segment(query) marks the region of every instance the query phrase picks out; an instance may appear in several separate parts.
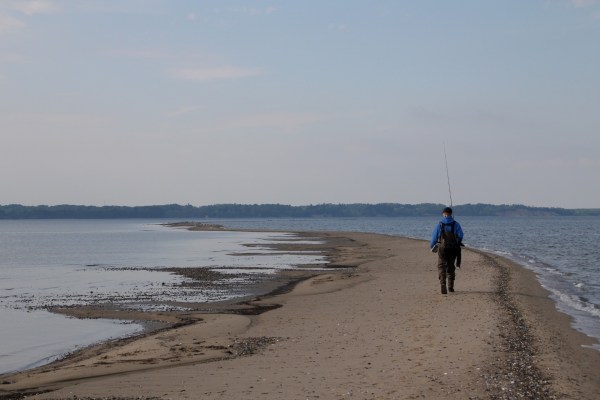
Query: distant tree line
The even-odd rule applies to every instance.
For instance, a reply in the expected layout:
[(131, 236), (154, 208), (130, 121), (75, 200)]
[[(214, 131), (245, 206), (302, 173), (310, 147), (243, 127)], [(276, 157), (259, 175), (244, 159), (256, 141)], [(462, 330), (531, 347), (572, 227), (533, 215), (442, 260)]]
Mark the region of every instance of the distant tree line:
[[(199, 206), (171, 204), (165, 205), (133, 206), (117, 206), (49, 205), (25, 206), (16, 204), (0, 205), (0, 219), (114, 219), (137, 218), (162, 219), (200, 218), (305, 218), (328, 217), (348, 218), (355, 217), (387, 217), (438, 216), (445, 205), (428, 203), (416, 204), (383, 203), (377, 204), (362, 204), (324, 204), (297, 206), (278, 204), (222, 204)], [(464, 216), (600, 216), (600, 209), (574, 209), (535, 207), (516, 205), (467, 204), (454, 206), (454, 214)]]

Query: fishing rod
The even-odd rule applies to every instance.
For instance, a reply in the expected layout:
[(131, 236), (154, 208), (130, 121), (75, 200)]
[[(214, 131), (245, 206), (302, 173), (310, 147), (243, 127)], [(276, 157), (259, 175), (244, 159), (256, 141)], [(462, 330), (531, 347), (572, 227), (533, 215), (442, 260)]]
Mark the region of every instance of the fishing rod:
[(443, 142), (443, 147), (445, 159), (445, 163), (447, 179), (449, 195), (450, 199), (450, 207), (454, 206), (453, 205), (451, 189), (449, 174), (447, 157), (446, 150), (445, 142)]

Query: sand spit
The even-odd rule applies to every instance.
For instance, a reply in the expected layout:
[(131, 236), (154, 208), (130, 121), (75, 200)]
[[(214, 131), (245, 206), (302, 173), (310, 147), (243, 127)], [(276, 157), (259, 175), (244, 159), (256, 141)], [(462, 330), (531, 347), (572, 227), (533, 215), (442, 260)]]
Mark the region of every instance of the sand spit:
[(170, 327), (138, 337), (88, 349), (60, 362), (37, 369), (1, 378), (0, 399), (343, 399), (347, 398), (366, 399), (596, 399), (600, 390), (600, 352), (581, 346), (593, 343), (592, 339), (573, 330), (566, 315), (559, 313), (532, 273), (503, 258), (468, 250), (463, 254), (463, 268), (458, 271), (455, 294), (439, 294), (435, 259), (423, 241), (381, 235), (353, 233), (312, 233), (324, 238), (332, 262), (345, 268), (297, 277), (294, 285), (268, 296), (258, 296), (234, 305), (205, 305), (190, 312), (158, 313), (153, 318), (164, 318)]

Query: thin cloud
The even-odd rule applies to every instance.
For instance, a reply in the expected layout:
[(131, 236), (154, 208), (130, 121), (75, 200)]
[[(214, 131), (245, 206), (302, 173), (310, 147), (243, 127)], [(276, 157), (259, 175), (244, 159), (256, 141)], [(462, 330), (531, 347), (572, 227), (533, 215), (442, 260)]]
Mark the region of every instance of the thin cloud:
[(221, 67), (176, 69), (173, 73), (175, 77), (185, 80), (200, 82), (206, 82), (223, 79), (235, 79), (261, 75), (264, 73), (262, 69), (252, 69), (228, 66)]
[(587, 167), (596, 168), (600, 167), (600, 159), (598, 158), (580, 158), (578, 159), (577, 160), (577, 164), (580, 166)]
[(0, 64), (19, 64), (26, 63), (28, 58), (20, 54), (0, 54)]
[[(30, 16), (37, 14), (46, 14), (54, 12), (59, 9), (58, 5), (48, 0), (34, 0), (28, 1), (22, 0), (24, 1), (8, 1), (2, 4), (6, 10), (11, 10)], [(0, 34), (14, 32), (22, 29), (27, 25), (22, 20), (8, 15), (0, 14)]]
[(269, 16), (275, 13), (277, 9), (271, 6), (265, 7), (239, 7), (217, 8), (213, 9), (211, 13), (200, 13), (196, 11), (191, 11), (186, 14), (186, 19), (191, 22), (215, 22), (219, 24), (226, 23), (226, 20), (232, 15), (240, 15), (244, 17), (252, 17), (250, 18), (265, 16)]
[(59, 6), (54, 2), (47, 0), (31, 0), (27, 1), (21, 0), (16, 1), (12, 1), (9, 3), (9, 7), (14, 10), (18, 11), (25, 14), (29, 16), (36, 14), (46, 14), (55, 12), (59, 10)]
[(24, 22), (18, 19), (13, 17), (0, 14), (0, 34), (4, 33), (8, 33), (20, 30), (26, 26)]
[(269, 15), (275, 13), (276, 9), (275, 7), (270, 6), (268, 7), (259, 8), (253, 7), (232, 7), (225, 10), (225, 12), (229, 12), (249, 15), (253, 16), (258, 15)]
[[(25, 112), (21, 113), (0, 113), (0, 123), (4, 126), (29, 126), (31, 125), (44, 127), (44, 129), (49, 131), (54, 128), (66, 132), (70, 132), (74, 134), (77, 130), (71, 131), (66, 128), (71, 128), (75, 127), (79, 129), (87, 128), (94, 128), (110, 122), (110, 119), (103, 116), (87, 113), (76, 113)], [(34, 135), (35, 130), (29, 132)], [(11, 131), (9, 128), (7, 131)]]
[(162, 52), (158, 50), (150, 49), (112, 49), (107, 51), (108, 55), (119, 57), (137, 58), (146, 59), (159, 59), (166, 58), (166, 55)]
[(597, 0), (570, 0), (573, 5), (578, 8), (581, 8), (591, 6), (597, 4)]
[(240, 12), (245, 13), (251, 15), (269, 15), (274, 13), (276, 9), (275, 7), (254, 8), (250, 7), (250, 8), (243, 7), (237, 10)]
[(583, 157), (573, 158), (565, 156), (560, 157), (550, 158), (545, 158), (533, 160), (529, 159), (515, 162), (518, 167), (529, 169), (537, 169), (542, 170), (552, 168), (556, 168), (561, 169), (577, 167), (588, 168), (596, 168), (600, 167), (600, 159), (598, 158)]
[(347, 30), (347, 26), (345, 24), (331, 23), (329, 24), (328, 25), (328, 29), (329, 29), (334, 31), (343, 32)]
[(169, 117), (176, 117), (180, 116), (200, 110), (206, 108), (203, 106), (190, 106), (186, 107), (183, 107), (179, 109), (168, 114)]
[(62, 0), (67, 7), (87, 13), (98, 14), (112, 14), (135, 15), (163, 15), (170, 5), (171, 1), (157, 0), (113, 1), (101, 0)]
[(105, 50), (107, 56), (117, 57), (139, 59), (168, 60), (179, 65), (184, 64), (197, 64), (201, 63), (206, 64), (215, 64), (223, 62), (222, 58), (213, 55), (200, 53), (182, 54), (172, 51), (172, 49), (156, 48), (129, 48), (113, 48)]
[(224, 121), (206, 129), (206, 131), (214, 132), (219, 131), (259, 129), (264, 129), (268, 128), (282, 130), (291, 130), (300, 128), (306, 125), (318, 122), (324, 119), (323, 115), (314, 113), (303, 113), (280, 112), (276, 113), (261, 113), (244, 115)]

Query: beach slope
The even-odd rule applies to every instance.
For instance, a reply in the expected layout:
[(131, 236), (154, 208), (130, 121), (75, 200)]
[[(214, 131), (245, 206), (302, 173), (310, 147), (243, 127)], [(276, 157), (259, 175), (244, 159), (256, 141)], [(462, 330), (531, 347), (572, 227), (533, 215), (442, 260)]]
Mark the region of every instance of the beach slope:
[(100, 350), (93, 354), (70, 360), (59, 366), (26, 372), (6, 378), (0, 392), (14, 396), (29, 390), (36, 393), (31, 399), (413, 399), (419, 398), (436, 399), (597, 399), (600, 392), (600, 352), (586, 347), (595, 342), (571, 328), (569, 318), (557, 312), (547, 293), (537, 282), (534, 275), (505, 259), (469, 250), (463, 251), (463, 268), (457, 271), (456, 293), (441, 295), (437, 281), (436, 258), (424, 241), (382, 235), (353, 233), (318, 233), (329, 240), (344, 236), (334, 255), (336, 264), (357, 266), (324, 273), (298, 283), (291, 292), (256, 299), (250, 304), (261, 312), (197, 314), (190, 317), (189, 324)]

